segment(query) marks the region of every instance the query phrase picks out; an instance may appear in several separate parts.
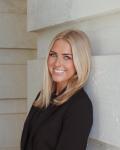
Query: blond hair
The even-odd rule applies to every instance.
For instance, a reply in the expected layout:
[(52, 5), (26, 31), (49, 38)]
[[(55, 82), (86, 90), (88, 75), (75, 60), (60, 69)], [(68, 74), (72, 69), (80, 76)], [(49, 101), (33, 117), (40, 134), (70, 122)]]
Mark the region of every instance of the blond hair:
[(42, 108), (42, 107), (46, 107), (50, 104), (51, 100), (51, 97), (52, 93), (55, 89), (54, 82), (51, 77), (49, 73), (48, 68), (47, 62), (49, 53), (53, 46), (56, 40), (62, 39), (66, 41), (70, 44), (72, 50), (74, 66), (75, 66), (76, 72), (73, 76), (69, 81), (66, 89), (65, 92), (53, 99), (53, 103), (56, 105), (60, 105), (67, 101), (74, 93), (83, 87), (87, 80), (90, 72), (91, 60), (91, 55), (90, 51), (91, 47), (89, 40), (87, 36), (83, 31), (75, 30), (66, 30), (56, 35), (52, 42), (51, 43), (47, 57), (46, 56), (44, 75), (43, 82), (43, 86), (39, 97), (34, 103), (35, 106)]

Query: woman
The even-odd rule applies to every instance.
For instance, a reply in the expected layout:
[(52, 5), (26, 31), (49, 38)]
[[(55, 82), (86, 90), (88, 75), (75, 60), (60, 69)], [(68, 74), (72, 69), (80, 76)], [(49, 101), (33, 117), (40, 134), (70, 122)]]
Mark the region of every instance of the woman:
[(84, 32), (75, 30), (67, 30), (58, 34), (53, 40), (50, 46), (50, 49), (46, 61), (45, 67), (45, 71), (42, 90), (39, 92), (35, 100), (27, 117), (25, 122), (21, 140), (21, 150), (84, 150), (86, 149), (88, 137), (92, 126), (93, 120), (93, 112), (92, 105), (91, 101), (86, 93), (83, 88), (83, 87), (87, 80), (89, 75), (90, 69), (90, 45), (89, 40), (87, 36)]

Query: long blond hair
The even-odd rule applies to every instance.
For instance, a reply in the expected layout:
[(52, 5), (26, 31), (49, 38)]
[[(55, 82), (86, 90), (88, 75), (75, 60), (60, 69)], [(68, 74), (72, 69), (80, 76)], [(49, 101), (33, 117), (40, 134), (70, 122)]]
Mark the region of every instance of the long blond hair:
[(48, 69), (48, 63), (47, 65), (48, 57), (49, 53), (53, 46), (56, 40), (62, 39), (66, 41), (70, 44), (72, 50), (74, 66), (75, 66), (76, 72), (73, 76), (69, 81), (66, 89), (65, 92), (60, 95), (53, 100), (53, 103), (56, 105), (60, 105), (67, 101), (74, 93), (83, 87), (87, 80), (90, 72), (91, 60), (91, 47), (89, 39), (86, 34), (82, 31), (76, 30), (66, 30), (62, 32), (61, 32), (55, 36), (55, 37), (51, 43), (50, 46), (48, 54), (46, 58), (45, 65), (44, 75), (43, 80), (43, 84), (41, 92), (39, 98), (35, 101), (33, 105), (34, 105), (41, 108), (43, 107), (47, 107), (50, 103), (51, 101), (51, 97), (52, 93), (55, 89), (55, 84), (51, 77), (49, 72)]

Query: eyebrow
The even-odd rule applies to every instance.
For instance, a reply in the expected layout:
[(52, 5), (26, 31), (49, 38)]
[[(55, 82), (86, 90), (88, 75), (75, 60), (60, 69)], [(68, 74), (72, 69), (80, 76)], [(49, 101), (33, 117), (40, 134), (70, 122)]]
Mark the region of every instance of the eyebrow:
[[(62, 53), (62, 55), (71, 55), (73, 54), (67, 53)], [(53, 52), (57, 54), (58, 53), (52, 50), (49, 52)]]

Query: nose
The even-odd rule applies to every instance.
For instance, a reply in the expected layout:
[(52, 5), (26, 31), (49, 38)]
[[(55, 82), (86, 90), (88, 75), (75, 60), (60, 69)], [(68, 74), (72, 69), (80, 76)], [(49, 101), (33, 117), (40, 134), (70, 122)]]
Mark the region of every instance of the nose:
[(55, 62), (55, 66), (61, 66), (62, 64), (62, 59), (61, 58), (57, 58)]

